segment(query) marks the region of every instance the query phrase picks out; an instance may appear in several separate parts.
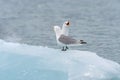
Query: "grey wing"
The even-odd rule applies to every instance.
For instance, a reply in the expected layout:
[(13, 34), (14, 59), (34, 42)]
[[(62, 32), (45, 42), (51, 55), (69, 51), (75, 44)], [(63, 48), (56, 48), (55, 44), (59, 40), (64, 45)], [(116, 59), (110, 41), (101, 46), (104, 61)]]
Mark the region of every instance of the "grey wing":
[(78, 43), (77, 42), (77, 40), (70, 37), (69, 36), (61, 35), (59, 39), (60, 42), (67, 45), (74, 44)]

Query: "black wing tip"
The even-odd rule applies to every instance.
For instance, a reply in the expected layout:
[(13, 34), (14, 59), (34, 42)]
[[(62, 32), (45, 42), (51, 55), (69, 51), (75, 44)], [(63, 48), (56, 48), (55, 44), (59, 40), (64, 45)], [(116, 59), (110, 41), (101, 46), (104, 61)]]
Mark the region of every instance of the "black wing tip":
[(80, 44), (86, 44), (88, 43), (83, 40), (80, 40)]

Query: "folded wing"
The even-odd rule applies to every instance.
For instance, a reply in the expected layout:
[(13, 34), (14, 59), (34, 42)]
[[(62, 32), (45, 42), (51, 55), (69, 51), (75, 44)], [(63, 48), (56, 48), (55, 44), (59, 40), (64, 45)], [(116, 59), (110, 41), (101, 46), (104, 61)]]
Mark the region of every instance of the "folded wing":
[(61, 35), (58, 40), (62, 43), (68, 45), (73, 44), (77, 44), (78, 41), (77, 40), (70, 37), (69, 36)]

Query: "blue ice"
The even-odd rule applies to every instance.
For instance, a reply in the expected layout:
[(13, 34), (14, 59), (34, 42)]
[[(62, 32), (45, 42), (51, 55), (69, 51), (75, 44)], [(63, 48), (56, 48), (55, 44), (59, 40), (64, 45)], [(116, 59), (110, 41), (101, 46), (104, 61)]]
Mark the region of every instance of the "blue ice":
[(6, 42), (2, 40), (0, 40), (0, 80), (120, 80), (120, 65), (117, 63), (110, 60), (105, 59), (101, 57), (100, 57), (95, 53), (87, 51), (71, 50), (66, 51), (64, 52), (58, 49), (49, 48), (40, 46), (31, 46), (29, 45), (16, 43)]

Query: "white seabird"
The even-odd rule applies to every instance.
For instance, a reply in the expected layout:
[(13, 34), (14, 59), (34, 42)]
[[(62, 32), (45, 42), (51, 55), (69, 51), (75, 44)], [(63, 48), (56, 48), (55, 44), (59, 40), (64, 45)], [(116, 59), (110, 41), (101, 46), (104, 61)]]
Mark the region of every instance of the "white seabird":
[(61, 32), (60, 33), (65, 35), (68, 36), (69, 32), (69, 25), (70, 25), (69, 21), (65, 21), (67, 22), (64, 22), (62, 28), (58, 26), (53, 26), (56, 27), (59, 31), (57, 32)]
[(85, 44), (87, 43), (82, 40), (78, 40), (71, 38), (73, 37), (68, 36), (68, 32), (69, 34), (68, 30), (69, 30), (67, 26), (71, 25), (70, 24), (68, 20), (67, 22), (64, 23), (62, 29), (58, 26), (54, 26), (54, 30), (56, 35), (56, 39), (58, 44), (63, 46), (62, 51), (66, 51), (68, 48), (68, 46), (75, 46), (83, 44)]

